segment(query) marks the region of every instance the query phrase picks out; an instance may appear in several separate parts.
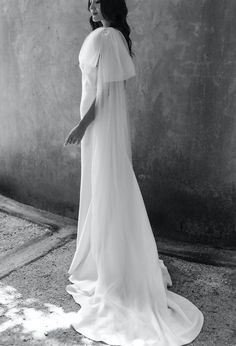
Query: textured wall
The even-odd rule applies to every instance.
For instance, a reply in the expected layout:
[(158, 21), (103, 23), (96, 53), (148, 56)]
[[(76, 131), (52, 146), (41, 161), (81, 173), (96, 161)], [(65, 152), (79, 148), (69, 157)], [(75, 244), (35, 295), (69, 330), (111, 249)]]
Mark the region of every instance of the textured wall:
[[(236, 97), (236, 22), (234, 16), (236, 12), (236, 2), (232, 0), (128, 0), (137, 71), (137, 79), (130, 82), (129, 98), (131, 111), (134, 167), (152, 221), (160, 233), (181, 239), (206, 242), (221, 246), (232, 245), (235, 222), (236, 181), (235, 150), (236, 132), (235, 123)], [(67, 133), (79, 118), (79, 108), (81, 85), (77, 57), (81, 43), (88, 32), (86, 1), (68, 0), (0, 0), (0, 89), (0, 120), (0, 191), (24, 202), (69, 216), (77, 217), (80, 173), (80, 153), (78, 148), (71, 146), (63, 148), (63, 141)]]
[(184, 239), (189, 239), (213, 243), (220, 245), (232, 243), (235, 224), (236, 141), (235, 115), (236, 107), (236, 0), (200, 0), (148, 1), (151, 6), (147, 6), (147, 1), (138, 1), (133, 7), (132, 17), (135, 30), (135, 37), (139, 70), (139, 77), (137, 81), (139, 100), (132, 113), (135, 121), (135, 169), (138, 174), (147, 205), (152, 217), (163, 233)]
[(63, 148), (63, 143), (68, 131), (75, 125), (79, 118), (79, 106), (81, 89), (80, 76), (77, 58), (80, 45), (88, 30), (85, 19), (87, 14), (86, 8), (80, 5), (80, 1), (56, 0), (32, 0), (0, 0), (1, 8), (1, 16), (0, 21), (1, 29), (0, 60), (1, 92), (0, 99), (1, 111), (0, 146), (1, 144), (0, 187), (1, 191), (23, 202), (71, 216), (77, 217), (80, 170), (80, 155), (78, 147)]

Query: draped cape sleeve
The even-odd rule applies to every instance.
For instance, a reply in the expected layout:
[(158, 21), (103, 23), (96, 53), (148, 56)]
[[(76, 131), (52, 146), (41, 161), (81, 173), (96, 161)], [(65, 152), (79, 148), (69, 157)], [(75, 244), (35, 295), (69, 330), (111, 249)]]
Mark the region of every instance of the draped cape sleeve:
[[(100, 149), (102, 157), (115, 157), (118, 163), (120, 159), (122, 164), (122, 156), (128, 156), (131, 160), (130, 128), (126, 100), (126, 94), (124, 81), (129, 79), (135, 75), (135, 69), (133, 61), (130, 55), (127, 43), (122, 33), (118, 30), (111, 27), (106, 28), (102, 27), (93, 31), (88, 35), (83, 44), (79, 56), (79, 61), (82, 69), (89, 73), (96, 68), (97, 73), (96, 86), (96, 111), (95, 120), (93, 123), (93, 141), (94, 149), (97, 153)], [(106, 162), (108, 168), (112, 162)]]
[(79, 56), (79, 61), (81, 65), (86, 66), (94, 67), (98, 66), (98, 70), (99, 76), (103, 80), (100, 82), (107, 82), (127, 80), (135, 75), (135, 70), (133, 62), (131, 57), (129, 53), (128, 46), (124, 37), (120, 31), (110, 27), (108, 28), (99, 28), (90, 33), (85, 40), (82, 46)]
[(125, 39), (123, 35), (117, 30), (110, 28), (105, 30), (104, 28), (101, 43), (101, 49), (99, 59), (99, 71), (104, 82), (109, 82), (126, 80), (134, 76), (135, 72), (134, 65), (129, 53), (127, 44)]

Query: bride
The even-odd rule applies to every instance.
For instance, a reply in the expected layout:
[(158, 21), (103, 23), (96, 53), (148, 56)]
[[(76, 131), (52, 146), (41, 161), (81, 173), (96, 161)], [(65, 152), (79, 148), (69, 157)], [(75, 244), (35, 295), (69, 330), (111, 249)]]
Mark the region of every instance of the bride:
[(64, 144), (81, 144), (81, 175), (77, 246), (69, 271), (71, 284), (66, 287), (67, 291), (81, 307), (72, 325), (75, 330), (87, 337), (96, 341), (102, 341), (111, 345), (134, 346), (176, 346), (188, 344), (200, 333), (203, 323), (203, 314), (195, 305), (185, 298), (169, 290), (172, 283), (168, 270), (159, 257), (155, 241), (140, 190), (133, 170), (132, 161), (129, 125), (126, 100), (126, 81), (135, 75), (134, 65), (132, 59), (132, 43), (129, 36), (130, 30), (126, 20), (127, 10), (125, 0), (90, 0), (88, 6), (91, 16), (90, 20), (92, 31), (85, 40), (79, 53), (79, 61), (82, 72), (82, 94), (80, 108), (81, 119), (78, 125), (72, 129)]

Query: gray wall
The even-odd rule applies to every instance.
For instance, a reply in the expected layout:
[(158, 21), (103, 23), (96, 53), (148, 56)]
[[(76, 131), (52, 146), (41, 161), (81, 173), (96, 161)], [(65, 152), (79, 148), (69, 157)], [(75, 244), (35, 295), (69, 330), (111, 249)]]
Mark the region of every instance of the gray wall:
[[(235, 225), (236, 177), (236, 130), (235, 126), (236, 94), (236, 0), (127, 0), (130, 10), (129, 19), (132, 29), (137, 75), (136, 80), (130, 81), (129, 98), (132, 127), (133, 161), (135, 170), (156, 235), (161, 234), (171, 237), (223, 246), (233, 246)], [(0, 125), (0, 192), (25, 203), (75, 218), (78, 212), (80, 173), (80, 149), (74, 146), (62, 147), (68, 131), (78, 122), (81, 88), (81, 77), (77, 59), (80, 47), (88, 31), (86, 1), (70, 0), (0, 0)]]

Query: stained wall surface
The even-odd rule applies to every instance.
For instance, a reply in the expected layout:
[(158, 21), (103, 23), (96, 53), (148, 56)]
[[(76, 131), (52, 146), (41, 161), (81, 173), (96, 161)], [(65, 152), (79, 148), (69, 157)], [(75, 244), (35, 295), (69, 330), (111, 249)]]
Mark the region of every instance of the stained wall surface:
[[(135, 54), (137, 78), (129, 82), (129, 100), (132, 129), (133, 161), (135, 171), (155, 233), (188, 241), (208, 243), (220, 246), (233, 246), (235, 227), (236, 187), (236, 130), (235, 126), (236, 94), (236, 2), (232, 0), (127, 0)], [(77, 218), (79, 201), (80, 169), (80, 148), (72, 146), (62, 147), (69, 130), (79, 121), (79, 107), (81, 91), (81, 76), (77, 59), (79, 50), (84, 38), (89, 31), (86, 1), (70, 0), (39, 1), (23, 0), (0, 0), (0, 158), (0, 192), (28, 204), (68, 216)]]

